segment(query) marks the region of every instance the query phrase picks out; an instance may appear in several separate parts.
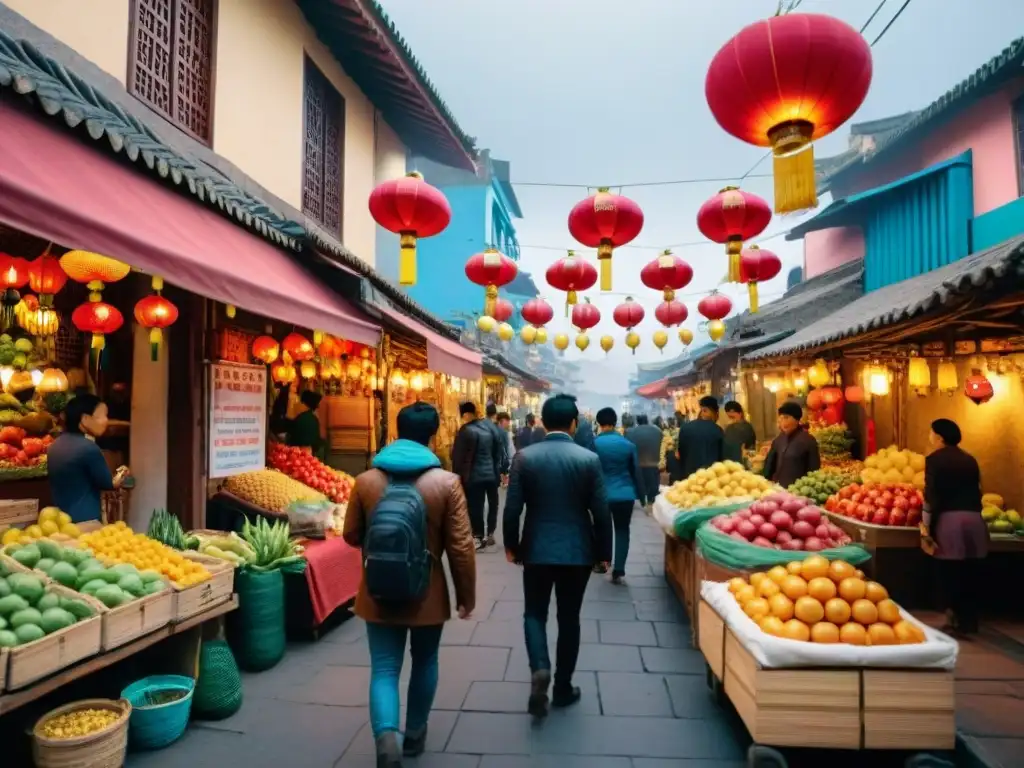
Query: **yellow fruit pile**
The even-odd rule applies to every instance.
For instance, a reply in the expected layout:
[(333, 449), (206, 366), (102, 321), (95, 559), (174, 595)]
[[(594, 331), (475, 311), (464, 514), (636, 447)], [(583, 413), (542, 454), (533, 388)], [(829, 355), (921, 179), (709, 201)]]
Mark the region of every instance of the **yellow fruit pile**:
[(224, 490), (256, 506), (278, 513), (284, 514), (290, 504), (296, 501), (326, 501), (326, 496), (276, 470), (264, 469), (232, 476), (225, 481)]
[(666, 499), (678, 508), (707, 507), (721, 506), (760, 498), (764, 495), (780, 489), (764, 477), (745, 470), (741, 464), (732, 460), (716, 463), (706, 469), (699, 470), (687, 478), (672, 485), (665, 493)]
[(53, 717), (45, 721), (41, 727), (42, 734), (46, 737), (54, 739), (69, 739), (87, 735), (101, 731), (113, 724), (123, 717), (124, 713), (109, 709), (83, 709), (69, 712)]
[(15, 543), (23, 543), (44, 538), (51, 538), (57, 541), (67, 541), (79, 538), (81, 533), (68, 514), (55, 507), (50, 506), (41, 510), (35, 523), (23, 529), (11, 528), (7, 529), (0, 538), (0, 543), (4, 546)]
[(890, 446), (866, 458), (861, 475), (864, 484), (888, 484), (911, 483), (919, 489), (923, 489), (925, 484), (924, 472), (925, 468), (925, 456), (909, 450), (900, 450), (895, 446)]
[(899, 608), (880, 583), (865, 580), (863, 573), (844, 561), (830, 561), (819, 555), (813, 555), (804, 560), (777, 566), (766, 572), (752, 574), (748, 580), (736, 576), (729, 583), (729, 588), (744, 611), (767, 634), (796, 641), (873, 646), (923, 643), (926, 637), (919, 627), (903, 618)]
[(128, 563), (139, 569), (158, 572), (179, 587), (189, 587), (212, 578), (210, 572), (201, 564), (185, 557), (179, 552), (142, 534), (133, 532), (122, 520), (93, 532), (81, 535), (79, 541), (85, 546), (105, 565)]

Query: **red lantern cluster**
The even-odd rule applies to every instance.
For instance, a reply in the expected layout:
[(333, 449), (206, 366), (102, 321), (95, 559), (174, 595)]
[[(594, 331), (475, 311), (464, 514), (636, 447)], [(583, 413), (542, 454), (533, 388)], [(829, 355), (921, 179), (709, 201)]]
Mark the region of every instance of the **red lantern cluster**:
[(585, 332), (599, 324), (601, 318), (601, 314), (598, 308), (585, 300), (584, 303), (580, 303), (573, 307), (571, 318), (572, 325), (579, 329), (580, 332)]
[(24, 259), (6, 254), (0, 254), (0, 289), (3, 293), (0, 299), (0, 324), (4, 330), (14, 325), (16, 317), (15, 309), (21, 300), (19, 289), (25, 286), (29, 280), (29, 265)]
[(95, 358), (105, 347), (105, 336), (116, 331), (123, 325), (124, 319), (122, 313), (115, 307), (97, 298), (89, 301), (78, 306), (72, 313), (72, 322), (79, 331), (92, 334), (91, 345), (91, 353)]
[(578, 203), (571, 211), (568, 218), (568, 228), (573, 237), (585, 247), (597, 248), (600, 267), (600, 287), (602, 291), (611, 291), (612, 285), (611, 260), (614, 248), (623, 246), (635, 239), (643, 227), (644, 217), (641, 209), (635, 202), (625, 196), (613, 194), (606, 188), (600, 188), (597, 193)]
[(311, 341), (299, 333), (291, 332), (282, 341), (281, 346), (285, 354), (289, 357), (292, 362), (301, 362), (314, 359), (315, 354), (315, 350)]
[(675, 297), (675, 291), (684, 288), (692, 281), (693, 271), (689, 264), (682, 259), (666, 249), (661, 255), (647, 264), (640, 273), (641, 280), (646, 287), (663, 292), (664, 302), (672, 302)]
[(756, 195), (741, 190), (735, 187), (726, 187), (702, 205), (697, 214), (697, 225), (703, 235), (714, 242), (724, 244), (729, 258), (728, 282), (741, 282), (740, 259), (743, 242), (759, 235), (767, 226), (771, 219), (771, 210), (766, 201)]
[(270, 365), (277, 361), (280, 354), (280, 346), (274, 338), (268, 335), (263, 335), (256, 338), (252, 344), (252, 356), (265, 364)]
[(864, 393), (863, 388), (857, 385), (850, 385), (845, 388), (845, 400), (850, 403), (855, 404), (862, 402), (864, 399)]
[(451, 219), (451, 208), (444, 194), (436, 188), (425, 182), (421, 174), (412, 171), (403, 178), (386, 181), (376, 187), (369, 196), (369, 211), (379, 226), (400, 235), (399, 285), (415, 285), (417, 278), (416, 243), (418, 238), (434, 236), (446, 229)]
[(571, 307), (578, 303), (578, 292), (588, 290), (596, 284), (598, 277), (597, 269), (591, 264), (570, 249), (566, 256), (554, 263), (547, 270), (546, 275), (547, 283), (558, 290), (567, 292), (566, 313), (568, 315)]
[(759, 308), (757, 283), (770, 280), (777, 276), (781, 270), (781, 261), (776, 254), (770, 251), (761, 249), (755, 244), (741, 251), (741, 262), (740, 266), (741, 282), (747, 283), (751, 313), (757, 313)]
[(494, 317), (499, 288), (511, 282), (518, 275), (518, 267), (515, 261), (493, 248), (489, 248), (470, 257), (465, 266), (465, 274), (470, 281), (485, 288), (485, 298), (484, 315)]

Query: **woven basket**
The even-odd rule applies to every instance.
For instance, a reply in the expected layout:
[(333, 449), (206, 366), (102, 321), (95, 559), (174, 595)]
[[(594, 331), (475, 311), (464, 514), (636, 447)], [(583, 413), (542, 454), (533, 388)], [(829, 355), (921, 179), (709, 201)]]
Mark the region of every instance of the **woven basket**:
[[(50, 711), (36, 722), (32, 734), (32, 747), (34, 762), (37, 768), (121, 768), (124, 764), (127, 747), (128, 726), (132, 707), (127, 700), (89, 699), (75, 702)], [(67, 739), (53, 739), (42, 734), (42, 727), (45, 722), (56, 716), (83, 709), (111, 709), (123, 715), (108, 727), (89, 735)]]
[(226, 642), (218, 639), (204, 642), (201, 648), (198, 677), (193, 697), (193, 716), (209, 720), (221, 720), (234, 714), (241, 708), (243, 695), (240, 673), (232, 651)]

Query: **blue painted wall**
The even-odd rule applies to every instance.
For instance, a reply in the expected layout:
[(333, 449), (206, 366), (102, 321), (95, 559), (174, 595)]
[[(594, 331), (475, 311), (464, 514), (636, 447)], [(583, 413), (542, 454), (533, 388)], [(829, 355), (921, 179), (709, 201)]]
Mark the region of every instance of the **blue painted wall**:
[(988, 212), (974, 219), (972, 227), (972, 252), (978, 252), (999, 244), (1013, 237), (1024, 234), (1024, 198), (1019, 198), (998, 208)]

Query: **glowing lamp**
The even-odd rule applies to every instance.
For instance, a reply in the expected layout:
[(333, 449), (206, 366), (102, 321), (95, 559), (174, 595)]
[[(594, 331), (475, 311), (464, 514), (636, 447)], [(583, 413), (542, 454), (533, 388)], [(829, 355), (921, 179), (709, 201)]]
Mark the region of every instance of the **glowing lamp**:
[(869, 375), (868, 382), (868, 388), (871, 395), (880, 397), (889, 395), (889, 379), (888, 372), (884, 369), (873, 369)]
[(451, 219), (451, 208), (445, 196), (440, 190), (425, 182), (421, 174), (413, 172), (401, 178), (383, 182), (372, 191), (369, 200), (370, 214), (379, 225), (400, 236), (399, 285), (415, 285), (417, 277), (416, 242), (418, 238), (434, 236), (446, 229)]
[(818, 359), (808, 370), (807, 377), (811, 386), (818, 388), (822, 387), (829, 383), (831, 377), (830, 376), (827, 365), (824, 360)]
[(951, 360), (941, 360), (937, 367), (937, 389), (944, 394), (951, 395), (959, 389), (959, 383), (957, 369), (955, 363)]
[(595, 194), (576, 204), (568, 216), (568, 228), (573, 237), (585, 247), (596, 248), (600, 267), (600, 287), (602, 291), (610, 291), (612, 287), (612, 277), (611, 262), (613, 249), (627, 244), (637, 237), (643, 227), (644, 217), (641, 209), (634, 201), (624, 196), (610, 193), (609, 188), (599, 188)]
[(268, 365), (273, 364), (278, 358), (280, 354), (280, 346), (274, 338), (268, 335), (258, 336), (253, 342), (252, 347), (252, 356), (256, 359)]
[(851, 385), (846, 387), (844, 394), (847, 402), (855, 404), (862, 402), (864, 399), (864, 393), (863, 388), (857, 385)]
[(825, 406), (822, 396), (821, 390), (817, 389), (813, 389), (807, 394), (806, 403), (807, 408), (813, 411), (817, 411), (823, 409)]
[(69, 387), (68, 379), (65, 373), (57, 368), (48, 368), (43, 371), (40, 381), (36, 386), (37, 392), (44, 394), (59, 392), (66, 392)]
[[(821, 393), (822, 400), (825, 406), (831, 406), (840, 403), (843, 399), (843, 394), (839, 387), (833, 386), (822, 388)], [(886, 381), (888, 380), (886, 376)]]
[(282, 385), (294, 382), (296, 378), (296, 372), (294, 366), (286, 363), (282, 360), (275, 363), (271, 366), (271, 376), (275, 382)]
[(304, 379), (312, 379), (316, 377), (317, 373), (317, 367), (315, 362), (311, 360), (301, 361), (299, 368), (300, 375)]
[(122, 313), (114, 306), (99, 300), (99, 294), (94, 292), (92, 296), (96, 298), (78, 306), (72, 314), (72, 323), (78, 330), (92, 335), (90, 348), (92, 357), (97, 360), (100, 353), (105, 348), (107, 335), (116, 331), (123, 325), (124, 319)]
[(63, 255), (59, 261), (60, 266), (70, 279), (87, 285), (91, 292), (101, 292), (106, 284), (120, 281), (128, 275), (131, 269), (129, 265), (112, 258), (88, 251), (74, 250)]
[(964, 385), (964, 393), (966, 397), (977, 405), (979, 405), (989, 402), (995, 394), (992, 383), (979, 369), (972, 369), (971, 375), (966, 378)]
[(298, 333), (292, 332), (287, 335), (283, 340), (281, 346), (284, 351), (289, 355), (292, 360), (299, 362), (312, 359), (315, 355), (315, 350), (313, 345), (310, 340)]
[(927, 359), (920, 357), (910, 357), (908, 367), (908, 384), (912, 391), (921, 396), (926, 395), (931, 383), (931, 374), (929, 365)]
[(16, 313), (15, 309), (21, 301), (20, 289), (28, 282), (28, 264), (24, 259), (6, 254), (0, 254), (0, 288), (3, 292), (1, 302), (0, 318), (4, 329), (11, 327), (16, 322)]
[(771, 219), (771, 209), (767, 202), (758, 196), (733, 187), (725, 187), (702, 205), (697, 214), (697, 226), (703, 235), (714, 242), (726, 245), (726, 252), (729, 258), (728, 267), (728, 282), (741, 282), (741, 254), (744, 241), (754, 238), (766, 228)]
[(163, 339), (163, 330), (177, 321), (179, 314), (177, 307), (170, 301), (159, 293), (163, 286), (162, 279), (158, 277), (153, 277), (153, 288), (157, 293), (144, 297), (138, 301), (135, 307), (134, 314), (137, 323), (143, 327), (149, 329), (149, 336), (152, 362), (158, 360), (160, 346)]

